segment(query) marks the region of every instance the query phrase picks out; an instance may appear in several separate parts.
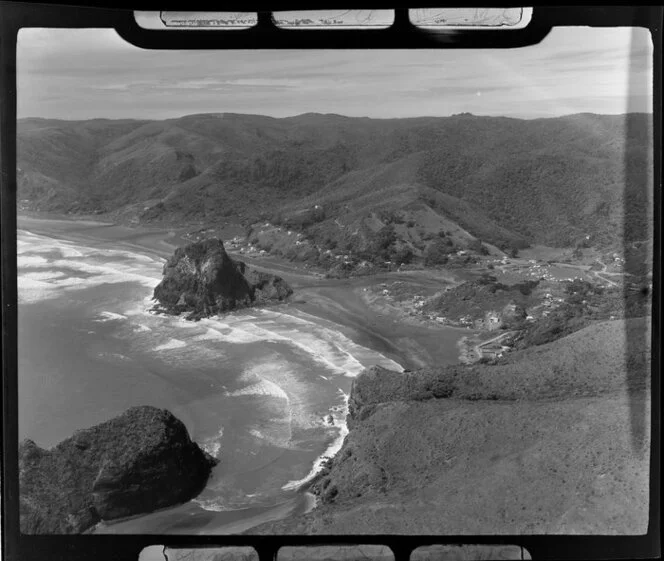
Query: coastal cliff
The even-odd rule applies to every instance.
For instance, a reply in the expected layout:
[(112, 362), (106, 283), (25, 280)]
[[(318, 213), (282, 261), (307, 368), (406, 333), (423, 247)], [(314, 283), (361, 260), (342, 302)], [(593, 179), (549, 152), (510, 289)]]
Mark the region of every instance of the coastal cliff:
[[(556, 533), (619, 534), (644, 532), (648, 524), (650, 369), (649, 319), (639, 318), (596, 323), (557, 341), (512, 353), (494, 365), (478, 364), (397, 372), (375, 367), (365, 370), (352, 383), (347, 421), (349, 432), (341, 449), (309, 487), (318, 497), (318, 507), (308, 514), (255, 527), (251, 534), (524, 534)], [(641, 412), (637, 420), (632, 410)]]
[(158, 310), (176, 314), (188, 312), (191, 319), (209, 316), (255, 305), (284, 300), (293, 293), (292, 289), (281, 277), (252, 269), (243, 262), (234, 260), (227, 254), (221, 240), (214, 238), (190, 244), (182, 248), (178, 248), (164, 266), (163, 279), (154, 290), (154, 297), (159, 303)]
[(191, 440), (184, 424), (168, 411), (149, 406), (131, 407), (121, 415), (91, 428), (79, 431), (50, 450), (44, 450), (30, 440), (23, 441), (19, 448), (20, 521), (21, 532), (32, 534), (81, 533), (100, 522), (144, 513), (188, 501), (202, 491), (216, 462)]

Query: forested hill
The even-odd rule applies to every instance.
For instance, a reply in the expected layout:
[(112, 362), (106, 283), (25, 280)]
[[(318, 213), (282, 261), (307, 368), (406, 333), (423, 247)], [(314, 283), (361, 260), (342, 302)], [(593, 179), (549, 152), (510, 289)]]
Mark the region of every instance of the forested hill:
[(109, 214), (140, 222), (212, 222), (238, 214), (246, 223), (280, 214), (295, 214), (318, 205), (326, 211), (320, 219), (348, 225), (373, 213), (413, 210), (417, 217), (434, 215), (456, 223), (475, 237), (497, 244), (537, 243), (568, 247), (589, 234), (597, 245), (612, 245), (621, 237), (625, 207), (636, 223), (643, 224), (647, 202), (644, 189), (652, 183), (652, 116), (647, 114), (609, 115), (579, 114), (556, 118), (528, 120), (463, 114), (444, 118), (373, 119), (311, 113), (283, 119), (226, 113), (193, 115), (160, 121), (118, 120), (61, 121), (31, 118), (18, 121), (18, 198), (23, 208), (61, 212)]

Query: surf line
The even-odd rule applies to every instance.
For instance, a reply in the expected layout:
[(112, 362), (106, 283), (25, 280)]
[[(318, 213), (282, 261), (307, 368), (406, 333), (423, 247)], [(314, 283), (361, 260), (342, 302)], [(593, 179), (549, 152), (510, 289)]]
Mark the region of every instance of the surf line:
[(282, 490), (288, 491), (299, 490), (318, 474), (323, 468), (327, 460), (333, 458), (339, 451), (342, 447), (346, 437), (349, 432), (345, 420), (348, 410), (348, 405), (349, 395), (339, 389), (339, 391), (343, 396), (344, 403), (342, 421), (335, 425), (339, 430), (339, 434), (323, 453), (315, 460), (313, 466), (308, 474), (303, 478), (299, 480), (293, 480), (288, 482), (282, 486)]

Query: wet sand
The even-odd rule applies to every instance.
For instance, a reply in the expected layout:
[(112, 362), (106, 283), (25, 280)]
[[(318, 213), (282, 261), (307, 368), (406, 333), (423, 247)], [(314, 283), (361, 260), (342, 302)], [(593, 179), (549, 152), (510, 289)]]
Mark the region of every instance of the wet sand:
[[(430, 284), (437, 282), (436, 278), (425, 272), (384, 273), (375, 276), (346, 279), (325, 279), (291, 263), (273, 258), (253, 258), (248, 255), (228, 253), (260, 269), (280, 275), (293, 287), (295, 294), (293, 301), (282, 311), (302, 312), (338, 324), (344, 333), (359, 344), (373, 349), (396, 361), (406, 369), (415, 369), (423, 366), (452, 364), (460, 361), (457, 343), (462, 336), (471, 334), (470, 330), (446, 326), (421, 326), (415, 325), (385, 311), (374, 309), (365, 302), (361, 294), (364, 287), (387, 281), (410, 280), (417, 277), (418, 282)], [(187, 229), (173, 229), (133, 227), (86, 219), (19, 215), (17, 221), (18, 227), (38, 234), (79, 242), (94, 242), (97, 247), (124, 248), (167, 259), (178, 246), (189, 243), (181, 237)]]
[[(358, 344), (377, 351), (408, 369), (434, 364), (439, 365), (457, 363), (459, 352), (457, 341), (469, 331), (444, 326), (429, 328), (405, 322), (383, 310), (372, 309), (363, 298), (363, 288), (377, 283), (412, 278), (412, 273), (388, 273), (375, 276), (349, 279), (325, 279), (298, 266), (272, 258), (256, 258), (230, 253), (251, 265), (281, 275), (295, 290), (293, 301), (280, 307), (280, 312), (297, 316), (309, 315), (334, 324), (335, 328)], [(284, 502), (270, 507), (259, 507), (225, 513), (195, 512), (187, 504), (141, 516), (137, 519), (126, 520), (99, 526), (94, 533), (151, 533), (158, 527), (160, 533), (169, 532), (179, 533), (186, 532), (227, 534), (243, 532), (255, 525), (305, 513), (314, 507), (312, 496), (302, 489)], [(51, 217), (18, 216), (18, 228), (40, 235), (111, 249), (123, 249), (165, 259), (172, 255), (175, 248), (188, 243), (182, 236), (185, 230), (132, 227), (92, 220)], [(435, 283), (437, 279), (423, 275), (422, 283)]]
[(220, 535), (239, 534), (259, 525), (305, 514), (311, 510), (315, 504), (315, 498), (311, 493), (303, 492), (275, 506), (250, 508), (231, 511), (223, 513), (204, 511), (193, 511), (188, 503), (179, 506), (169, 507), (156, 511), (110, 522), (102, 522), (86, 533), (93, 534), (177, 534)]

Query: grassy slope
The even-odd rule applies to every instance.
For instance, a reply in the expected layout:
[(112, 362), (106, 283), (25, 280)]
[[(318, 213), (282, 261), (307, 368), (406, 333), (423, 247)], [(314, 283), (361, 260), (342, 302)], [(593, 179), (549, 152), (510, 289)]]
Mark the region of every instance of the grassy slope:
[(567, 244), (588, 233), (607, 243), (617, 241), (626, 197), (629, 214), (640, 216), (643, 204), (640, 188), (648, 178), (650, 116), (639, 114), (624, 116), (576, 115), (553, 119), (525, 120), (469, 116), (380, 120), (311, 114), (282, 119), (248, 115), (193, 115), (159, 122), (98, 120), (77, 122), (32, 119), (18, 122), (19, 199), (31, 199), (39, 209), (77, 212), (114, 211), (131, 204), (153, 207), (143, 215), (142, 221), (213, 221), (233, 213), (249, 221), (280, 209), (293, 210), (321, 202), (330, 207), (331, 217), (353, 223), (365, 210), (383, 206), (398, 210), (423, 201), (441, 215), (489, 242), (524, 240), (552, 245)]
[[(649, 419), (647, 323), (642, 319), (597, 323), (554, 343), (513, 354), (504, 365), (467, 368), (468, 376), (456, 376), (452, 399), (391, 399), (378, 404), (370, 416), (354, 424), (328, 475), (319, 482), (328, 500), (307, 516), (256, 527), (254, 533), (412, 533), (423, 534), (528, 533), (631, 534), (644, 532), (647, 528)], [(630, 358), (626, 367), (624, 355), (629, 341)], [(449, 376), (449, 370), (438, 370), (439, 376)]]

